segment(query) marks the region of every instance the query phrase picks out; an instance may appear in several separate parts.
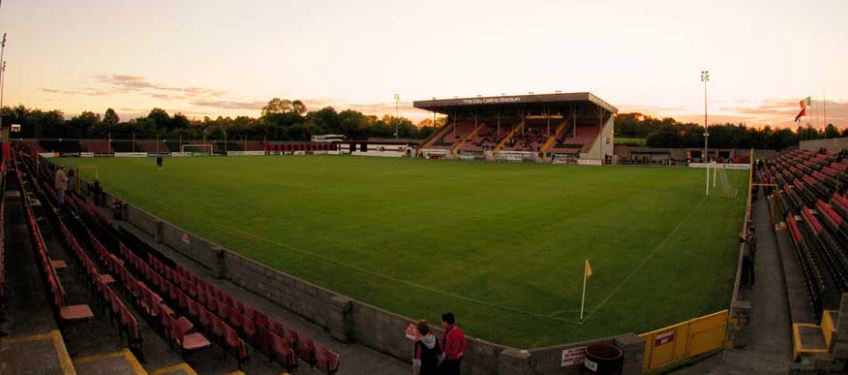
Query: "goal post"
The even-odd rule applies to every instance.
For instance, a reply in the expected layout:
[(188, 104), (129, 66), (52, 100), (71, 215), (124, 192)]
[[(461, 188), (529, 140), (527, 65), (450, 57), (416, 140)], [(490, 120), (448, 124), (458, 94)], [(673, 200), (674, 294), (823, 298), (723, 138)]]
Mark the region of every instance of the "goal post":
[[(706, 191), (705, 195), (708, 196), (710, 195), (710, 181), (711, 175), (710, 176), (711, 168), (714, 174), (716, 169), (716, 165), (717, 165), (715, 161), (708, 163), (705, 169), (706, 169)], [(713, 180), (715, 180), (714, 177)]]
[(710, 196), (711, 190), (715, 193), (718, 190), (719, 196), (730, 197), (735, 197), (738, 193), (738, 189), (734, 190), (732, 187), (727, 175), (726, 169), (724, 164), (720, 165), (714, 161), (707, 164), (706, 169), (706, 196)]
[[(213, 144), (185, 144), (180, 147), (181, 154), (182, 153), (190, 152), (193, 155), (197, 153), (204, 153), (209, 155), (213, 155)], [(201, 151), (194, 151), (199, 150)]]

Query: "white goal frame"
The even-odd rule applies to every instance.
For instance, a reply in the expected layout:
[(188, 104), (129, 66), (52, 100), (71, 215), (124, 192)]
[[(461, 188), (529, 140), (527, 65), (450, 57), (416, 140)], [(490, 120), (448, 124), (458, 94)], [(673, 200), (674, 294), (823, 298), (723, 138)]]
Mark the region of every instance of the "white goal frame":
[[(214, 148), (213, 144), (185, 144), (180, 146), (180, 149), (181, 153), (186, 153), (186, 147), (197, 147), (208, 148), (208, 154), (213, 156), (214, 152)], [(191, 153), (194, 154), (194, 152)]]
[(710, 196), (710, 173), (712, 168), (713, 176), (713, 186), (711, 187), (715, 188), (717, 186), (715, 185), (716, 179), (717, 169), (717, 164), (715, 161), (708, 163), (706, 167), (706, 196)]
[[(714, 161), (707, 164), (706, 169), (706, 196), (710, 196), (710, 189), (714, 190), (717, 188), (717, 184), (720, 176), (722, 181), (722, 187), (725, 188), (727, 194), (730, 194), (730, 187), (729, 187), (725, 170), (727, 165), (723, 164), (720, 165)], [(738, 193), (738, 189), (732, 195), (734, 198)], [(711, 172), (712, 170), (712, 186), (710, 186)], [(721, 169), (721, 176), (719, 174), (719, 169)]]

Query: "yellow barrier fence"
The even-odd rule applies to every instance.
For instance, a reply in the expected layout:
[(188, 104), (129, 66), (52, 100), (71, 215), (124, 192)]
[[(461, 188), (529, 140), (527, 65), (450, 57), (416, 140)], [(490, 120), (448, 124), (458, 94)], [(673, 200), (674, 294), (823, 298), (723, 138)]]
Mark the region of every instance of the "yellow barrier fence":
[(645, 341), (645, 349), (643, 359), (643, 370), (648, 371), (672, 364), (707, 352), (723, 348), (728, 316), (728, 310), (723, 310), (715, 313), (690, 320), (640, 335)]

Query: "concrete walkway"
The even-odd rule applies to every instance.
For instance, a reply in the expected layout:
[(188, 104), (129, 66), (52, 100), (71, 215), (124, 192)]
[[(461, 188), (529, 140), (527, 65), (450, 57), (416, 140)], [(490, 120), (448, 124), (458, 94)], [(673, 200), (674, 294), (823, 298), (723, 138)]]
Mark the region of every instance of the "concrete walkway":
[(7, 183), (7, 191), (1, 192), (6, 198), (5, 216), (2, 221), (6, 231), (5, 243), (6, 261), (7, 298), (3, 316), (6, 320), (1, 328), (11, 336), (0, 339), (0, 374), (75, 374), (70, 356), (52, 314), (49, 301), (43, 281), (38, 269), (24, 216), (24, 208), (14, 175), (9, 173)]
[(791, 339), (791, 323), (782, 263), (776, 237), (770, 220), (768, 203), (764, 196), (760, 195), (759, 199), (753, 202), (752, 217), (758, 240), (757, 254), (755, 260), (756, 281), (754, 287), (742, 287), (741, 297), (750, 301), (752, 306), (750, 323), (740, 334), (739, 339), (745, 344), (744, 348), (728, 350), (694, 365), (674, 372), (676, 374), (783, 374), (789, 373), (792, 352)]

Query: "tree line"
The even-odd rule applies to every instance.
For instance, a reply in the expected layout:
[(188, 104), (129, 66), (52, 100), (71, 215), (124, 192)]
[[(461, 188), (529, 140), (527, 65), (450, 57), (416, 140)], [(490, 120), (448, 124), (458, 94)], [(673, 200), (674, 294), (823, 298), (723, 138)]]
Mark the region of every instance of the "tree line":
[(350, 139), (393, 138), (397, 126), (399, 139), (424, 139), (444, 123), (442, 119), (434, 125), (432, 120), (425, 120), (416, 124), (404, 117), (366, 115), (356, 110), (344, 110), (340, 112), (329, 106), (310, 112), (302, 101), (274, 98), (263, 107), (259, 117), (244, 116), (191, 119), (180, 113), (170, 114), (163, 109), (154, 108), (144, 117), (122, 121), (111, 107), (101, 114), (87, 110), (67, 120), (61, 111), (28, 108), (23, 105), (2, 108), (3, 123), (21, 125), (20, 138), (111, 139), (179, 139), (199, 139), (204, 138), (221, 140), (227, 137), (231, 139), (301, 141), (309, 140), (312, 134), (342, 134)]
[[(116, 139), (152, 139), (158, 137), (162, 139), (229, 139), (304, 141), (317, 134), (341, 134), (350, 139), (393, 138), (397, 126), (399, 139), (424, 139), (452, 120), (447, 118), (425, 119), (416, 124), (404, 117), (367, 115), (351, 109), (340, 111), (328, 106), (311, 112), (302, 101), (274, 98), (263, 107), (258, 117), (245, 116), (190, 119), (180, 113), (170, 114), (163, 109), (154, 108), (144, 117), (122, 121), (114, 110), (109, 108), (102, 114), (86, 111), (67, 119), (61, 111), (28, 108), (23, 105), (1, 108), (4, 124), (21, 124), (21, 138)], [(848, 129), (840, 130), (831, 123), (821, 130), (810, 127), (776, 128), (768, 126), (760, 128), (728, 123), (709, 126), (709, 143), (714, 148), (735, 148), (781, 149), (798, 144), (799, 140), (830, 138), (848, 136)], [(703, 125), (679, 122), (671, 118), (656, 118), (639, 113), (621, 113), (615, 119), (615, 135), (621, 137), (643, 138), (649, 147), (703, 147)]]
[[(823, 129), (816, 129), (809, 126), (801, 126), (790, 128), (776, 128), (769, 126), (759, 127), (750, 127), (743, 124), (724, 124), (709, 125), (709, 147), (724, 148), (740, 148), (771, 149), (780, 150), (790, 146), (796, 146), (802, 140), (848, 137), (848, 129), (839, 130), (835, 125), (829, 124)], [(672, 118), (656, 118), (639, 113), (624, 113), (617, 116), (615, 122), (615, 136), (639, 138), (645, 139), (645, 144), (650, 147), (674, 148), (679, 147), (695, 148), (704, 146), (704, 126), (693, 123), (684, 123), (678, 122)]]

